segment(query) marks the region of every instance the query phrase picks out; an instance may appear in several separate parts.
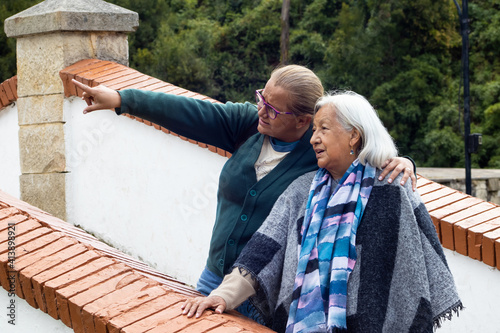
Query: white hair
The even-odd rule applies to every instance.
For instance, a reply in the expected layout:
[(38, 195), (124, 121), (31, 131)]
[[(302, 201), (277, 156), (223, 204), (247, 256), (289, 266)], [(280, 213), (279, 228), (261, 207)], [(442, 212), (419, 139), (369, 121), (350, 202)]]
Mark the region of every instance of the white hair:
[(397, 149), (392, 138), (380, 120), (376, 111), (366, 99), (366, 98), (352, 91), (334, 91), (326, 94), (316, 102), (315, 113), (322, 107), (329, 104), (336, 111), (337, 119), (341, 125), (346, 131), (351, 131), (354, 127), (360, 132), (361, 140), (361, 144), (358, 153), (359, 160), (364, 166), (367, 162), (372, 166), (380, 168), (385, 160), (397, 156)]

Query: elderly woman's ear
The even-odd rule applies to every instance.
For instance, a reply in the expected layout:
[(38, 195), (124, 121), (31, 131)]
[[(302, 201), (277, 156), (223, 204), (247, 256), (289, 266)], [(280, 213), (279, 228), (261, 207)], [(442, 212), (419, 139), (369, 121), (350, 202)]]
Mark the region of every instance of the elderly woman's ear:
[(358, 129), (354, 128), (351, 131), (350, 147), (354, 149), (354, 151), (359, 152), (360, 148), (362, 144), (361, 135)]

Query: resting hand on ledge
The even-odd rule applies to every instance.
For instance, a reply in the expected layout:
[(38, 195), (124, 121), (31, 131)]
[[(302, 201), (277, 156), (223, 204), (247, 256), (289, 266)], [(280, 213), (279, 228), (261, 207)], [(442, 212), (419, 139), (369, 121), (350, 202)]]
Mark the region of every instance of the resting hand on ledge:
[(198, 297), (190, 299), (185, 302), (181, 308), (183, 310), (182, 314), (188, 317), (192, 317), (196, 314), (196, 318), (200, 317), (206, 309), (210, 308), (215, 309), (215, 312), (219, 314), (223, 313), (226, 308), (226, 303), (222, 297), (216, 296), (210, 296), (206, 297)]
[(87, 107), (83, 111), (84, 114), (97, 110), (114, 109), (121, 106), (121, 97), (118, 92), (103, 85), (101, 85), (94, 87), (89, 86), (72, 79), (73, 84), (75, 84), (79, 89), (83, 90), (83, 95), (82, 99), (87, 103)]
[(404, 172), (401, 182), (402, 187), (410, 177), (412, 181), (412, 188), (415, 192), (417, 182), (416, 177), (414, 173), (414, 166), (412, 162), (408, 159), (403, 157), (396, 157), (386, 160), (382, 166), (383, 169), (380, 175), (379, 180), (383, 179), (392, 171), (391, 175), (389, 177), (388, 182), (391, 183), (400, 173)]

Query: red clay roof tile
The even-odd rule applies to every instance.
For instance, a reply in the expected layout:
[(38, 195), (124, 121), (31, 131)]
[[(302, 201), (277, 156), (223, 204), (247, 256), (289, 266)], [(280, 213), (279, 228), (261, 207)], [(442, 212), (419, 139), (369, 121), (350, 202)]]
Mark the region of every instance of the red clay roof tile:
[[(7, 229), (8, 227), (13, 225), (14, 224), (16, 225), (21, 222), (25, 221), (29, 218), (21, 214), (17, 214), (15, 215), (11, 215), (3, 219), (0, 229), (1, 230)], [(0, 239), (0, 244), (6, 241), (5, 239), (3, 240)]]
[(443, 220), (454, 224), (470, 217), (474, 217), (479, 214), (495, 208), (497, 206), (491, 203), (487, 202), (477, 199), (475, 205), (474, 203), (468, 207), (455, 213), (445, 216)]
[(6, 105), (10, 104), (10, 101), (7, 95), (6, 91), (4, 87), (4, 84), (0, 84), (0, 105), (6, 106)]
[[(110, 319), (107, 324), (108, 333), (118, 333), (123, 328), (134, 323), (150, 316), (158, 312), (169, 308), (176, 304), (183, 302), (186, 298), (177, 294), (171, 293), (166, 294), (158, 297), (142, 304), (130, 310)], [(180, 308), (178, 308), (177, 314), (180, 315)]]
[(117, 90), (121, 90), (127, 86), (131, 80), (144, 79), (145, 79), (144, 75), (142, 73), (135, 71), (131, 70), (127, 70), (123, 72), (121, 72), (122, 75), (103, 82), (103, 84), (112, 89)]
[[(81, 254), (64, 261), (48, 270), (43, 271), (33, 276), (31, 280), (36, 302), (40, 309), (48, 314), (49, 309), (46, 301), (48, 298), (48, 303), (52, 304), (50, 297), (54, 298), (55, 297), (53, 293), (49, 295), (51, 289), (46, 286), (46, 283), (66, 273), (83, 266), (95, 259), (100, 258), (99, 254), (94, 251), (86, 251)], [(54, 313), (54, 309), (52, 307), (52, 313)]]
[[(25, 253), (32, 251), (40, 247), (41, 245), (37, 239), (45, 236), (53, 232), (48, 228), (42, 227), (28, 232), (19, 236), (16, 236), (15, 240), (17, 253), (15, 254), (17, 259)], [(7, 255), (7, 249), (6, 245), (9, 240), (5, 240), (2, 244), (4, 246), (0, 247), (0, 262), (6, 262), (2, 259)], [(49, 238), (53, 240), (54, 235), (50, 235)], [(48, 239), (43, 239), (44, 242)], [(57, 236), (60, 234), (55, 235)]]
[(113, 290), (108, 294), (89, 303), (84, 305), (81, 310), (81, 315), (83, 326), (86, 332), (95, 332), (94, 317), (98, 317), (97, 313), (103, 309), (110, 309), (109, 314), (111, 309), (119, 304), (127, 304), (134, 299), (142, 298), (148, 294), (144, 293), (154, 290), (150, 288), (156, 287), (156, 290), (163, 294), (167, 292), (159, 287), (159, 283), (150, 279), (145, 278), (141, 275), (133, 273), (140, 278), (127, 285), (117, 285), (115, 290)]
[(10, 104), (16, 100), (17, 100), (17, 76), (14, 76), (0, 84), (0, 110)]
[[(500, 233), (495, 232), (500, 226), (497, 219), (500, 214), (500, 206), (477, 199), (463, 193), (457, 191), (454, 193), (448, 194), (440, 198), (427, 195), (423, 195), (422, 197), (440, 234), (442, 245), (446, 248), (453, 250), (477, 260), (482, 260), (493, 267), (496, 263), (497, 253), (493, 242), (497, 239), (496, 235), (500, 235)], [(483, 237), (490, 232), (489, 236), (494, 238)], [(425, 201), (431, 199), (430, 203)]]
[(71, 325), (75, 333), (84, 333), (85, 331), (83, 322), (82, 311), (83, 306), (110, 293), (113, 290), (117, 289), (121, 285), (127, 285), (141, 278), (140, 276), (130, 271), (119, 275), (117, 275), (81, 293), (76, 295), (68, 300), (68, 304), (71, 320)]
[[(150, 82), (154, 79), (147, 76), (142, 75), (139, 73), (135, 78), (131, 78), (123, 82), (123, 84), (117, 85), (116, 84), (114, 89), (121, 90), (126, 89), (130, 89), (131, 86), (137, 85), (141, 86), (142, 85), (149, 80)], [(145, 87), (146, 87), (150, 84), (146, 84)]]
[(63, 274), (52, 280), (47, 281), (44, 285), (44, 297), (47, 308), (47, 313), (56, 319), (59, 319), (60, 312), (56, 303), (57, 293), (59, 290), (79, 281), (81, 279), (98, 272), (103, 269), (114, 264), (114, 261), (108, 258), (98, 256), (97, 260), (90, 261), (79, 267)]
[(178, 87), (173, 85), (169, 85), (169, 86), (162, 87), (155, 90), (155, 92), (159, 92), (175, 94), (172, 92), (180, 88)]
[(108, 63), (107, 61), (103, 61), (98, 59), (84, 59), (67, 67), (64, 69), (65, 73), (70, 74), (75, 74), (84, 70), (88, 70), (97, 67), (101, 66)]
[(496, 206), (487, 202), (482, 202), (453, 214), (446, 216), (441, 220), (442, 226), (446, 226), (446, 228), (452, 228), (455, 251), (463, 255), (467, 255), (467, 225), (472, 225), (484, 222), (482, 215), (477, 219), (476, 216), (488, 211)]
[(1, 229), (0, 232), (0, 240), (7, 240), (9, 232), (11, 233), (15, 233), (16, 236), (19, 236), (25, 233), (36, 229), (42, 227), (42, 225), (38, 222), (32, 219), (27, 219), (27, 218), (22, 221), (15, 223), (9, 227), (8, 223), (5, 224), (5, 228)]
[(186, 90), (184, 92), (179, 94), (180, 95), (181, 95), (185, 97), (191, 97), (191, 98), (198, 95), (197, 93)]
[(439, 223), (440, 227), (440, 233), (441, 239), (443, 246), (452, 250), (455, 250), (453, 235), (453, 224), (443, 219), (449, 215), (454, 214), (468, 208), (472, 205), (482, 202), (481, 200), (475, 198), (464, 196), (464, 198), (460, 200), (445, 206), (439, 208), (430, 212), (431, 217), (434, 223)]
[(95, 312), (93, 318), (93, 323), (95, 332), (100, 332), (107, 333), (107, 326), (110, 320), (135, 309), (146, 303), (163, 296), (167, 293), (166, 289), (158, 286), (154, 286), (146, 289), (135, 295), (130, 295), (127, 301), (121, 300), (106, 308), (102, 308)]
[(434, 183), (432, 181), (421, 176), (417, 174), (417, 182), (419, 189), (419, 190), (427, 185)]
[[(419, 193), (420, 195), (424, 195), (428, 193), (431, 193), (438, 190), (443, 188), (443, 185), (442, 185), (438, 183), (432, 183), (428, 184), (424, 185), (426, 186), (419, 187)], [(418, 182), (417, 183), (418, 185)]]
[(17, 79), (17, 75), (11, 78), (12, 79), (7, 80), (11, 88), (12, 93), (13, 92), (15, 100), (19, 99), (18, 98), (17, 89), (17, 84), (18, 80)]
[[(63, 288), (59, 288), (56, 294), (57, 306), (60, 319), (69, 327), (73, 327), (70, 312), (70, 302), (71, 297), (76, 303), (72, 303), (74, 310), (93, 300), (96, 295), (88, 291), (92, 290), (102, 294), (103, 292), (102, 288), (107, 288), (108, 291), (112, 289), (129, 274), (133, 271), (129, 267), (121, 263), (117, 263), (106, 267), (75, 282)], [(79, 311), (73, 313), (73, 317), (79, 316)], [(82, 296), (78, 298), (75, 296)]]
[(197, 94), (196, 94), (192, 96), (189, 96), (194, 99), (205, 100), (207, 99), (207, 97), (203, 95)]
[(124, 88), (125, 89), (145, 89), (147, 88), (149, 90), (151, 86), (156, 85), (164, 83), (163, 82), (155, 78), (149, 77), (151, 78), (147, 78), (147, 77), (140, 81), (136, 83), (129, 82), (132, 83)]
[(145, 88), (148, 88), (144, 90), (154, 91), (158, 91), (156, 90), (163, 88), (167, 86), (170, 86), (171, 84), (166, 82), (160, 81), (160, 82), (147, 87)]
[(489, 210), (478, 215), (455, 224), (454, 228), (465, 230), (467, 239), (467, 255), (471, 258), (482, 261), (482, 253), (481, 251), (483, 234), (494, 230), (500, 227), (500, 208), (497, 210)]
[(129, 68), (122, 65), (114, 63), (110, 63), (102, 67), (97, 70), (92, 69), (83, 71), (74, 75), (74, 79), (81, 80), (85, 79), (91, 82), (96, 82), (96, 85), (108, 80), (123, 74), (120, 74), (124, 72)]
[(496, 268), (500, 270), (500, 239), (496, 239), (495, 242), (495, 248)]
[[(77, 241), (71, 238), (67, 237), (61, 237), (41, 248), (25, 255), (20, 258), (16, 256), (15, 267), (16, 271), (20, 271), (27, 267), (36, 263), (40, 261), (44, 258), (49, 257), (73, 245), (77, 244)], [(16, 279), (16, 291), (19, 297), (25, 298), (21, 284), (20, 279)]]
[[(165, 324), (169, 326), (172, 326), (171, 320), (177, 317), (181, 317), (183, 323), (189, 322), (186, 317), (182, 317), (181, 312), (179, 306), (169, 306), (155, 313), (124, 327), (120, 331), (120, 333), (142, 333), (154, 328)], [(175, 305), (180, 303), (174, 303)]]
[[(431, 212), (435, 210), (446, 206), (456, 202), (465, 198), (463, 193), (461, 193), (457, 191), (449, 195), (446, 195), (440, 198), (434, 199), (433, 197), (429, 197), (430, 201), (428, 203), (427, 200), (428, 196), (422, 196), (422, 200), (426, 203), (426, 207), (429, 212)], [(432, 193), (437, 193), (441, 191), (436, 191)]]
[(173, 330), (175, 329), (169, 325), (165, 325), (164, 327), (153, 330), (150, 332), (159, 332), (172, 333), (180, 331), (184, 333), (195, 333), (211, 331), (215, 328), (222, 325), (227, 322), (219, 319), (223, 317), (217, 317), (214, 316), (210, 317), (206, 317), (205, 320), (199, 320), (193, 319), (191, 324), (187, 326), (181, 327), (177, 330)]
[(242, 332), (242, 329), (233, 327), (226, 327), (223, 325), (218, 327), (217, 327), (210, 331), (210, 333), (238, 333)]
[[(46, 231), (41, 229), (49, 229), (47, 228), (40, 228), (28, 233), (18, 238), (16, 236), (15, 253), (15, 263), (17, 264), (23, 256), (33, 251), (35, 251), (53, 242), (58, 239), (62, 236), (60, 233), (48, 232), (42, 235), (41, 237), (35, 236), (36, 238), (22, 244), (17, 245), (17, 240), (24, 236), (29, 237)], [(0, 280), (2, 285), (4, 289), (9, 290), (9, 281), (7, 280), (8, 272), (13, 272), (17, 271), (17, 266), (10, 261), (11, 257), (10, 246), (8, 251), (5, 252), (0, 255)]]
[(19, 275), (19, 279), (25, 299), (33, 308), (38, 308), (39, 304), (37, 303), (32, 282), (32, 278), (39, 273), (50, 270), (55, 266), (67, 260), (77, 256), (89, 250), (85, 245), (79, 244), (74, 245), (52, 254), (50, 257), (46, 257), (21, 270)]
[(456, 193), (457, 191), (448, 187), (442, 186), (440, 188), (434, 191), (423, 194), (420, 190), (420, 188), (419, 187), (419, 192), (423, 200), (427, 203), (434, 201), (452, 194)]
[[(0, 221), (6, 218), (15, 214), (20, 214), (19, 210), (18, 210), (14, 207), (8, 207), (0, 209)], [(5, 227), (7, 227), (7, 224), (5, 223)], [(3, 222), (0, 226), (3, 225), (4, 225)]]
[(482, 239), (481, 245), (482, 255), (482, 261), (486, 264), (490, 266), (495, 267), (496, 263), (499, 259), (500, 253), (496, 252), (495, 247), (495, 241), (500, 239), (500, 228), (499, 228), (492, 231), (484, 233)]
[(7, 97), (10, 102), (15, 101), (17, 98), (13, 90), (12, 91), (12, 87), (8, 80), (3, 84), (2, 85), (5, 90)]
[[(248, 320), (234, 315), (216, 315), (209, 317), (210, 312), (196, 321), (181, 315), (180, 305), (186, 298), (201, 295), (191, 288), (165, 275), (155, 271), (144, 264), (100, 242), (80, 229), (75, 227), (0, 191), (1, 227), (14, 220), (19, 231), (24, 224), (25, 231), (15, 239), (23, 253), (16, 257), (15, 271), (19, 279), (15, 289), (20, 297), (24, 297), (30, 305), (60, 320), (76, 332), (103, 332), (107, 333), (128, 330), (140, 331), (140, 327), (156, 328), (166, 324), (166, 318), (174, 318), (176, 322), (192, 329), (200, 327), (220, 327), (224, 324), (239, 332)], [(7, 279), (8, 248), (3, 241), (0, 256), (0, 279)], [(255, 332), (270, 331), (255, 323)]]

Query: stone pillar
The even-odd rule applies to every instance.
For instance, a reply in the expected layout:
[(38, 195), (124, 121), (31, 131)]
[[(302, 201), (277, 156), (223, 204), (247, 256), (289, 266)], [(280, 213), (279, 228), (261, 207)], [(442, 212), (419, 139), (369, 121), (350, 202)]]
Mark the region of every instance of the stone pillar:
[(59, 76), (59, 71), (68, 66), (83, 59), (94, 58), (113, 61), (128, 66), (128, 47), (127, 34), (138, 27), (138, 14), (128, 10), (101, 0), (47, 0), (5, 20), (5, 30), (6, 36), (17, 38), (17, 63), (20, 160), (22, 174), (20, 178), (21, 199), (41, 208), (62, 219), (66, 219), (66, 183), (65, 179), (67, 171), (64, 126), (65, 122), (63, 108), (64, 95), (63, 84)]

